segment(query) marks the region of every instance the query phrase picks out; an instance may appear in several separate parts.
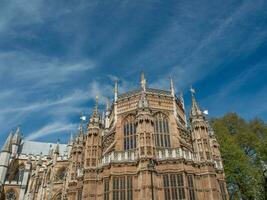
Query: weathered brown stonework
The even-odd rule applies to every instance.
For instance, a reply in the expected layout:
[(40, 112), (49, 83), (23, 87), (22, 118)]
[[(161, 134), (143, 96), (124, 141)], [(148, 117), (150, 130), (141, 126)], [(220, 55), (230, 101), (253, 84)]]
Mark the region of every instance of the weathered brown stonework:
[[(86, 125), (81, 123), (77, 136), (69, 141), (62, 153), (58, 144), (51, 148), (47, 154), (39, 155), (23, 155), (22, 151), (16, 153), (14, 157), (9, 157), (9, 161), (17, 161), (24, 166), (24, 178), (18, 182), (11, 182), (15, 178), (5, 179), (2, 185), (2, 194), (3, 198), (12, 193), (18, 199), (38, 200), (40, 199), (47, 200), (51, 199), (55, 200), (64, 199), (72, 200), (91, 199), (117, 200), (124, 199), (156, 200), (167, 199), (212, 200), (227, 200), (228, 196), (218, 142), (204, 114), (200, 109), (192, 91), (192, 107), (188, 121), (186, 117), (183, 98), (175, 96), (172, 81), (170, 91), (166, 91), (147, 88), (145, 79), (142, 74), (141, 89), (118, 95), (118, 89), (116, 84), (113, 104), (107, 107), (104, 119), (100, 117), (97, 103), (93, 113)], [(18, 166), (10, 163), (7, 167), (14, 174)], [(24, 144), (20, 142), (18, 146)]]

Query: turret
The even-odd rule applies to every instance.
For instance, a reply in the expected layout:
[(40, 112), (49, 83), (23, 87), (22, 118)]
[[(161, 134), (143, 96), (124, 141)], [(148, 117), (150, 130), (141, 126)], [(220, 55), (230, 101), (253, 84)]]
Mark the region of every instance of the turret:
[(196, 120), (204, 121), (202, 120), (204, 120), (204, 116), (202, 112), (199, 107), (195, 97), (195, 91), (192, 87), (190, 90), (191, 91), (192, 101), (192, 105), (190, 115), (190, 122), (192, 122)]
[(21, 130), (20, 126), (18, 126), (12, 140), (12, 157), (15, 157), (17, 155), (19, 146), (21, 141), (22, 136), (21, 135)]
[(71, 163), (78, 163), (76, 164), (71, 164), (70, 166), (69, 173), (71, 177), (71, 179), (70, 181), (74, 180), (78, 177), (81, 177), (82, 175), (81, 171), (82, 172), (84, 165), (84, 152), (85, 148), (84, 144), (85, 144), (84, 140), (85, 136), (84, 131), (83, 122), (86, 118), (84, 116), (80, 117), (81, 121), (76, 135), (75, 139), (73, 139), (72, 134), (68, 143), (69, 156)]
[(153, 119), (151, 110), (149, 107), (149, 103), (146, 97), (146, 89), (145, 91), (146, 86), (146, 82), (144, 77), (144, 73), (142, 71), (141, 79), (141, 83), (142, 91), (140, 99), (138, 103), (138, 108), (136, 121), (137, 127), (137, 136), (138, 140), (137, 143), (137, 147), (139, 152), (139, 156), (142, 157), (147, 157), (145, 158), (152, 157), (154, 154), (154, 145), (153, 130), (154, 132), (153, 125)]
[(101, 139), (100, 130), (101, 126), (99, 113), (98, 110), (98, 98), (96, 95), (96, 99), (95, 106), (93, 114), (90, 119), (88, 126), (88, 132), (87, 136), (86, 145), (87, 150), (85, 151), (86, 163), (86, 167), (97, 167), (99, 157), (101, 154)]
[(192, 87), (191, 89), (192, 101), (192, 106), (190, 114), (190, 122), (192, 133), (193, 145), (194, 149), (200, 160), (200, 161), (204, 161), (211, 160), (211, 150), (209, 134), (208, 129), (208, 123), (205, 119), (205, 117), (203, 113), (199, 107), (197, 101), (195, 97), (195, 91)]
[(1, 151), (0, 156), (0, 186), (5, 183), (4, 182), (6, 177), (7, 169), (9, 164), (10, 156), (11, 158), (12, 146), (12, 137), (13, 139), (12, 131), (11, 131)]
[(93, 113), (88, 124), (88, 128), (86, 138), (84, 153), (84, 158), (83, 158), (85, 162), (84, 165), (85, 171), (87, 171), (85, 178), (86, 178), (90, 177), (90, 181), (86, 181), (87, 183), (83, 188), (83, 192), (82, 192), (84, 196), (90, 196), (90, 199), (98, 199), (96, 190), (97, 186), (98, 175), (97, 174), (97, 169), (101, 155), (101, 134), (100, 130), (102, 127), (102, 125), (100, 121), (100, 117), (98, 109), (98, 97), (96, 97), (94, 112)]
[(57, 161), (57, 157), (58, 158), (60, 152), (59, 149), (59, 140), (58, 140), (55, 148), (53, 154), (53, 163), (54, 165)]

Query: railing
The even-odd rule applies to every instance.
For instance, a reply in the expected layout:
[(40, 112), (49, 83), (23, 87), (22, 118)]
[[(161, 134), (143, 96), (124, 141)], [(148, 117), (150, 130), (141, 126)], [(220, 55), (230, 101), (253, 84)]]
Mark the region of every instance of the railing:
[[(158, 161), (166, 160), (171, 159), (183, 159), (187, 161), (191, 161), (197, 163), (201, 163), (201, 162), (197, 156), (197, 155), (187, 150), (181, 149), (183, 148), (170, 148), (166, 149), (156, 149), (156, 154), (155, 156)], [(102, 165), (107, 165), (111, 163), (117, 163), (134, 162), (138, 160), (139, 156), (137, 151), (116, 151), (105, 155), (102, 159)], [(214, 163), (215, 168), (218, 169), (223, 169), (221, 161), (209, 160), (207, 161), (210, 162)]]
[(167, 149), (157, 150), (157, 158), (158, 160), (175, 159), (184, 159), (197, 162), (198, 160), (195, 154), (193, 154), (189, 151), (184, 150), (180, 148), (177, 148), (173, 149)]
[(102, 164), (105, 165), (111, 163), (128, 162), (132, 162), (136, 161), (138, 157), (137, 158), (137, 153), (134, 151), (119, 151), (115, 152), (112, 152), (106, 155), (102, 158)]
[[(181, 148), (176, 148), (174, 149), (164, 149), (156, 150), (156, 158), (159, 160), (174, 159), (178, 159), (182, 158), (188, 160), (194, 161), (198, 161), (196, 156), (189, 151), (182, 150)], [(135, 151), (118, 151), (116, 152), (112, 152), (108, 154), (105, 155), (102, 159), (102, 164), (108, 164), (114, 162), (129, 162), (137, 160), (139, 157), (137, 152)]]

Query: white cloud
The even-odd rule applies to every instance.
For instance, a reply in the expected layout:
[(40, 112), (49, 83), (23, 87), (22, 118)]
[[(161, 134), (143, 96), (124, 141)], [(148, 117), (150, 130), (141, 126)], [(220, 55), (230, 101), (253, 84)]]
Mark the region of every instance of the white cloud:
[(13, 81), (20, 82), (24, 81), (29, 82), (34, 82), (34, 86), (33, 84), (32, 87), (37, 87), (49, 84), (60, 83), (69, 80), (75, 73), (79, 73), (95, 68), (94, 63), (89, 59), (82, 59), (73, 61), (67, 60), (63, 58), (50, 57), (40, 54), (24, 50), (22, 51), (0, 52), (0, 77), (3, 81), (7, 75), (11, 77), (8, 81)]
[(63, 105), (64, 106), (75, 106), (75, 104), (79, 103), (86, 100), (86, 99), (90, 98), (90, 95), (84, 91), (78, 90), (76, 90), (70, 94), (58, 99), (54, 100), (51, 99), (46, 101), (38, 102), (31, 103), (24, 106), (17, 107), (13, 107), (11, 104), (11, 107), (6, 107), (1, 109), (0, 112), (2, 114), (8, 113), (8, 114), (12, 113), (21, 112), (35, 112), (39, 110), (42, 110), (47, 109), (50, 107), (59, 107)]
[(36, 139), (53, 134), (65, 133), (69, 133), (69, 132), (74, 130), (77, 129), (78, 125), (77, 124), (65, 123), (60, 123), (56, 122), (54, 123), (48, 124), (43, 127), (40, 129), (30, 134), (26, 137), (26, 140), (32, 140)]
[[(209, 75), (216, 72), (225, 66), (224, 63), (231, 62), (232, 59), (240, 56), (244, 57), (249, 55), (266, 40), (267, 33), (262, 26), (255, 28), (253, 24), (245, 24), (250, 16), (254, 17), (253, 14), (264, 11), (262, 10), (265, 1), (260, 0), (256, 2), (250, 1), (244, 1), (238, 6), (230, 5), (230, 9), (227, 5), (222, 5), (223, 14), (219, 9), (217, 15), (207, 21), (202, 28), (197, 29), (201, 20), (205, 19), (215, 10), (208, 10), (204, 14), (201, 6), (197, 13), (192, 13), (193, 6), (191, 5), (190, 9), (181, 11), (181, 16), (193, 16), (189, 23), (183, 24), (184, 22), (179, 19), (170, 25), (159, 37), (154, 40), (154, 44), (149, 46), (151, 49), (144, 49), (145, 52), (141, 52), (136, 60), (150, 60), (161, 65), (165, 75), (160, 74), (160, 77), (164, 77), (173, 76), (177, 88), (181, 90), (188, 88), (194, 83), (201, 80)], [(153, 85), (158, 86), (169, 87), (168, 78), (156, 80)], [(172, 66), (163, 66), (170, 61)], [(207, 24), (212, 24), (205, 30)], [(206, 5), (204, 10), (208, 9)], [(225, 10), (228, 11), (226, 16)], [(165, 54), (161, 53), (165, 50)], [(176, 63), (172, 62), (176, 59)], [(154, 70), (152, 65), (151, 69)], [(192, 29), (197, 31), (191, 31)]]

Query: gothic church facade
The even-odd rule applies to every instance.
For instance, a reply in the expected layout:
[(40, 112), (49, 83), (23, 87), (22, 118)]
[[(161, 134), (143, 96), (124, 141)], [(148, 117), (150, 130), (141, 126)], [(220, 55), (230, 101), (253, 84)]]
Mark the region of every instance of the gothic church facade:
[(114, 99), (111, 105), (108, 100), (104, 116), (100, 115), (97, 99), (94, 111), (86, 123), (82, 119), (77, 135), (69, 140), (68, 144), (45, 143), (23, 140), (20, 128), (10, 133), (0, 153), (0, 189), (2, 199), (11, 200), (94, 200), (98, 199), (105, 200), (132, 200), (136, 199), (145, 200), (179, 200), (185, 199), (192, 200), (225, 200), (229, 199), (226, 187), (224, 171), (218, 143), (211, 127), (195, 98), (195, 93), (192, 89), (192, 105), (188, 121), (182, 95), (176, 96), (172, 80), (168, 91), (149, 88), (142, 72), (140, 89), (121, 94), (118, 93), (118, 84), (115, 82)]

